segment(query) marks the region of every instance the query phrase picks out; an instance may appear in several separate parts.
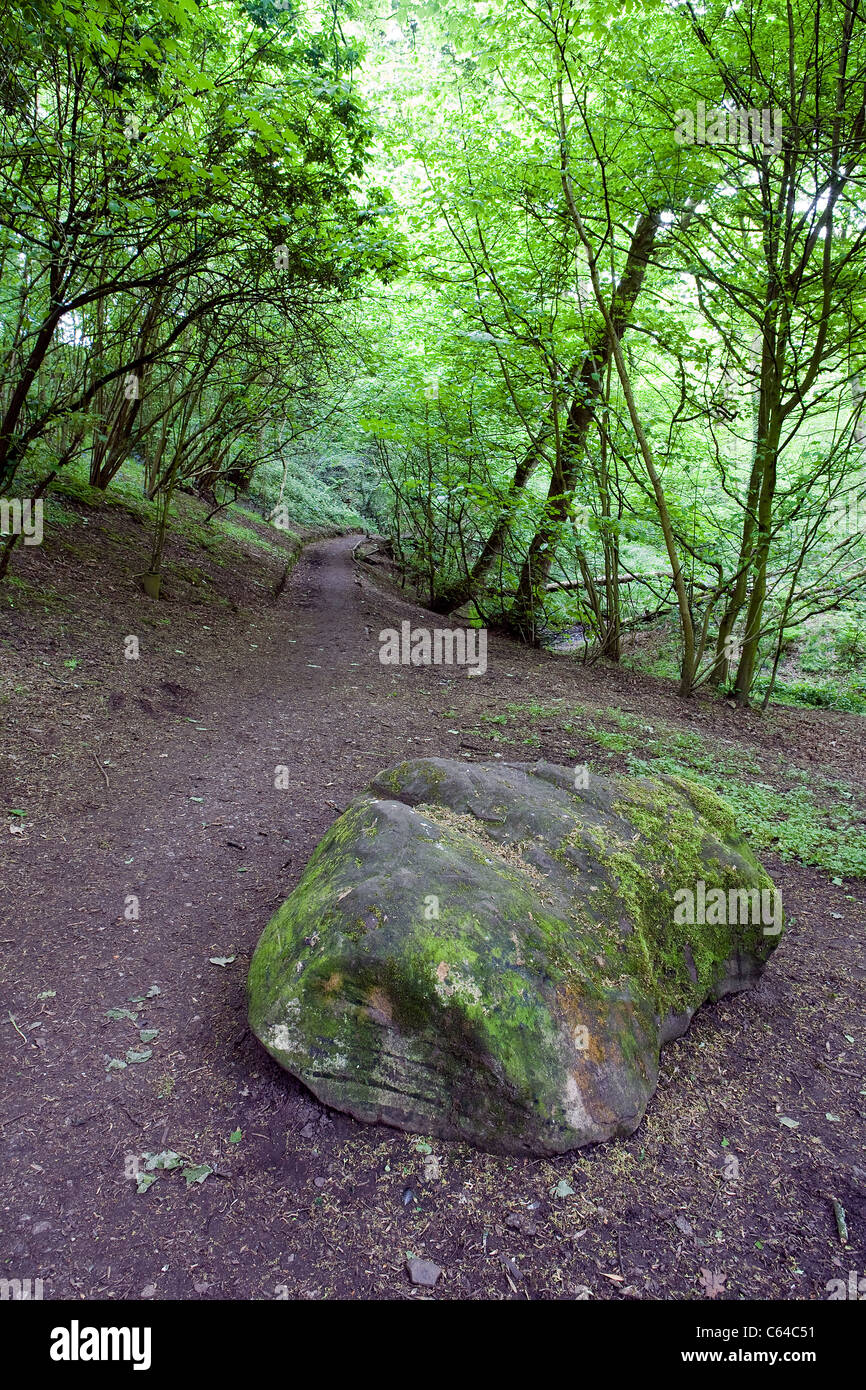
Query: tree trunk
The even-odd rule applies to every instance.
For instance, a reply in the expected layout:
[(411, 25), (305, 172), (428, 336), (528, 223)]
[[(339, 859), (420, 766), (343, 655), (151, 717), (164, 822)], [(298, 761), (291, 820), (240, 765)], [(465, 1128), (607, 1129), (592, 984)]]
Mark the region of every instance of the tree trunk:
[(594, 419), (598, 401), (602, 395), (604, 374), (613, 353), (613, 340), (621, 341), (630, 315), (641, 289), (660, 223), (660, 213), (651, 210), (640, 217), (631, 240), (625, 269), (614, 294), (610, 314), (610, 331), (603, 323), (594, 343), (585, 354), (552, 472), (543, 519), (531, 544), (523, 566), (512, 616), (517, 630), (524, 631), (535, 627), (535, 610), (542, 602), (554, 557), (562, 523), (569, 516), (587, 434)]

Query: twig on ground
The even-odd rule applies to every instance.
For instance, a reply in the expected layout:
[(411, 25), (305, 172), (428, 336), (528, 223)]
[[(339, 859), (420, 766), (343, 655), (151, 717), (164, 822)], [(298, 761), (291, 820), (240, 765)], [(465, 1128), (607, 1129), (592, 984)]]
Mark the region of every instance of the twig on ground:
[(841, 1244), (847, 1245), (848, 1241), (848, 1230), (845, 1210), (836, 1197), (828, 1193), (826, 1195), (833, 1208), (838, 1233)]
[(104, 768), (99, 762), (93, 750), (89, 750), (96, 765), (105, 780), (106, 788), (110, 791), (109, 780)]

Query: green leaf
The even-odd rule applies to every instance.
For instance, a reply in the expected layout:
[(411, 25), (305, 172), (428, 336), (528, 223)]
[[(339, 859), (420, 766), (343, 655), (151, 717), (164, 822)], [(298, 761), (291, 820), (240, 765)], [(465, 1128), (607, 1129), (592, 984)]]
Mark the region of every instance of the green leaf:
[(183, 1169), (183, 1175), (186, 1180), (188, 1186), (198, 1183), (202, 1183), (212, 1174), (213, 1170), (210, 1166), (203, 1164), (201, 1165), (189, 1165)]
[(169, 1150), (154, 1154), (145, 1154), (145, 1167), (149, 1172), (155, 1169), (166, 1170), (171, 1170), (182, 1166), (184, 1160), (174, 1151)]

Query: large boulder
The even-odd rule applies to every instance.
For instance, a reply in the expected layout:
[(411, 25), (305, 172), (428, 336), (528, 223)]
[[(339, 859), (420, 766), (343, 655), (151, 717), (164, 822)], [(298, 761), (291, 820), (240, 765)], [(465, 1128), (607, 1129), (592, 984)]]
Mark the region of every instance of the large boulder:
[(314, 853), (297, 887), (268, 924), (256, 949), (249, 975), (250, 1025), (268, 1051), (323, 1101), (358, 1118), (510, 1153), (554, 1153), (634, 1131), (656, 1086), (660, 1045), (683, 1032), (700, 1003), (751, 984), (777, 942), (780, 925), (773, 886), (738, 833), (730, 809), (707, 791), (677, 778), (590, 777), (585, 788), (575, 787), (575, 770), (548, 764), (477, 764), (423, 758), (381, 773), (333, 825)]

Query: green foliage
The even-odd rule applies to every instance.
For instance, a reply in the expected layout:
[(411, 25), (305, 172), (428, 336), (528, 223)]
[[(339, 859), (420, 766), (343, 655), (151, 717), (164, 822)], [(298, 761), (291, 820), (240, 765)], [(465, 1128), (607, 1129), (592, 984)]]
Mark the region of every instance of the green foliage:
[(269, 465), (257, 472), (250, 494), (260, 502), (268, 514), (281, 500), (285, 505), (293, 523), (311, 526), (324, 526), (348, 529), (363, 529), (363, 518), (350, 499), (354, 490), (351, 477), (333, 476), (331, 468), (315, 454), (287, 457), (282, 468), (276, 464)]
[[(824, 76), (846, 53), (845, 16), (809, 0), (794, 3), (792, 62), (803, 78), (796, 101), (811, 112), (805, 124), (794, 110), (777, 40), (779, 18), (769, 0), (748, 0), (748, 25), (721, 3), (708, 6), (704, 28), (690, 8), (636, 3), (627, 22), (618, 6), (553, 4), (544, 12), (491, 0), (482, 6), (433, 4), (397, 11), (387, 34), (369, 37), (383, 134), (382, 160), (409, 227), (409, 275), (369, 306), (363, 348), (367, 374), (356, 385), (356, 417), (382, 473), (389, 527), (398, 557), (424, 597), (442, 607), (471, 595), (488, 622), (513, 620), (533, 540), (550, 529), (550, 584), (533, 592), (530, 631), (536, 641), (580, 623), (588, 645), (611, 653), (609, 628), (615, 619), (621, 636), (673, 612), (671, 544), (684, 569), (690, 622), (709, 637), (695, 679), (707, 674), (724, 608), (732, 604), (737, 639), (745, 643), (747, 601), (758, 592), (762, 632), (757, 653), (732, 662), (750, 690), (766, 688), (781, 626), (784, 650), (813, 614), (849, 603), (866, 583), (863, 530), (854, 507), (864, 463), (850, 444), (861, 351), (851, 336), (848, 303), (861, 303), (864, 247), (854, 179), (862, 159), (856, 81), (843, 74), (840, 110)], [(597, 250), (602, 296), (623, 276), (631, 232), (647, 207), (662, 209), (662, 235), (624, 332), (626, 366), (641, 427), (658, 464), (658, 487), (649, 485), (619, 373), (590, 368), (601, 320), (586, 261)], [(727, 100), (742, 71), (741, 101), (761, 110), (782, 107), (792, 134), (787, 164), (747, 144), (678, 140), (675, 116)], [(788, 288), (788, 323), (767, 330), (793, 334), (776, 397), (754, 341), (777, 271), (767, 266), (766, 207), (787, 205), (783, 177), (797, 188), (783, 241), (803, 260)], [(789, 421), (773, 449), (770, 546), (764, 552), (743, 538), (750, 467), (769, 455), (755, 450), (758, 389), (767, 412)], [(823, 207), (813, 188), (818, 166), (839, 197), (825, 285)], [(826, 166), (826, 131), (840, 117), (852, 174), (841, 179)], [(666, 678), (682, 670), (685, 627), (681, 626), (651, 668)], [(576, 459), (568, 455), (572, 410), (598, 402)], [(850, 634), (839, 662), (859, 662), (861, 640)], [(569, 183), (587, 235), (578, 235), (567, 197)], [(476, 570), (504, 518), (493, 558)], [(743, 563), (749, 578), (738, 597), (737, 576)], [(557, 79), (564, 74), (562, 111), (557, 109)]]
[(836, 634), (835, 649), (837, 660), (843, 665), (850, 668), (861, 666), (866, 662), (866, 632), (861, 624), (851, 618), (847, 618)]
[[(866, 714), (866, 689), (861, 682), (858, 686), (841, 686), (833, 682), (813, 683), (802, 681), (776, 681), (772, 698), (780, 704), (832, 709), (859, 714)], [(762, 694), (764, 688), (760, 680), (755, 687), (756, 694)]]
[[(694, 7), (639, 0), (515, 6), (511, 0), (393, 5), (387, 15), (357, 0), (302, 5), (295, 0), (8, 0), (0, 45), (0, 489), (40, 484), (84, 459), (91, 488), (121, 487), (126, 465), (139, 465), (154, 514), (153, 573), (159, 572), (167, 517), (184, 489), (218, 509), (250, 493), (266, 511), (279, 501), (303, 524), (379, 529), (423, 599), (472, 623), (499, 623), (541, 644), (573, 631), (584, 653), (632, 661), (689, 689), (707, 678), (736, 685), (741, 702), (776, 685), (776, 698), (862, 709), (866, 640), (859, 602), (866, 586), (866, 470), (861, 427), (866, 246), (862, 215), (862, 88), (855, 10), (795, 0), (785, 30), (772, 0)], [(783, 113), (780, 135), (681, 138), (698, 105)]]
[[(104, 491), (130, 460), (142, 465), (146, 496), (157, 499), (152, 569), (159, 571), (166, 518), (179, 484), (221, 506), (247, 491), (257, 466), (286, 460), (286, 442), (311, 426), (346, 342), (338, 313), (374, 275), (389, 279), (399, 262), (401, 240), (392, 228), (393, 201), (366, 173), (375, 129), (355, 75), (364, 46), (341, 30), (352, 11), (340, 0), (322, 10), (230, 0), (100, 0), (95, 4), (9, 0), (0, 42), (5, 72), (0, 109), (0, 489), (45, 480), (85, 459), (91, 486)], [(345, 522), (346, 512), (324, 502), (308, 509)]]

